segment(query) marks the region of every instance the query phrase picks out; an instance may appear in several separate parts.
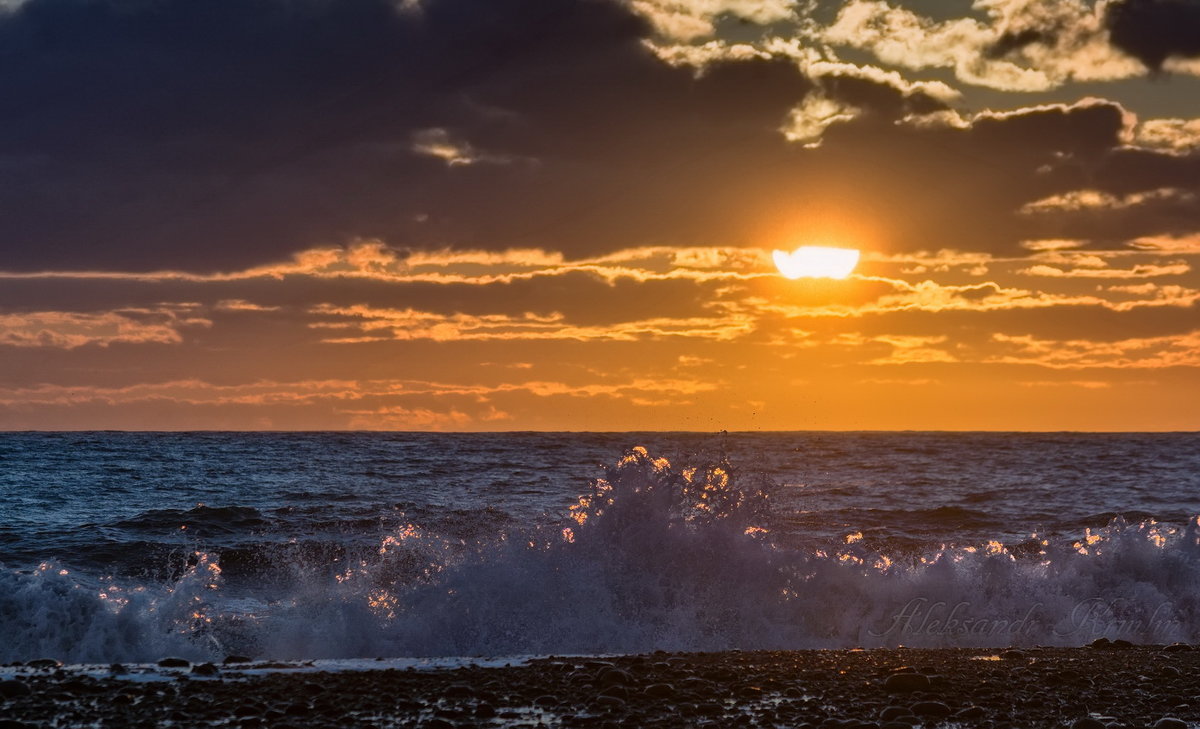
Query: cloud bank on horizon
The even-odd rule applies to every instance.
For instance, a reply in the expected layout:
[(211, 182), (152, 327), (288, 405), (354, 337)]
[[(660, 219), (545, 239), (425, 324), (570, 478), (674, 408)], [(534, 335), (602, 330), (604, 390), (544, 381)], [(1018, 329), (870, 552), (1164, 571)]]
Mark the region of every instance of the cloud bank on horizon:
[[(9, 0), (0, 10), (0, 428), (433, 428), (470, 429), (970, 428), (1195, 429), (1200, 380), (1200, 106), (1200, 3), (1195, 0), (978, 0), (958, 16), (924, 2), (743, 2), (739, 0), (211, 0)], [(782, 280), (771, 263), (771, 250), (809, 244), (861, 248), (862, 264), (848, 281)]]

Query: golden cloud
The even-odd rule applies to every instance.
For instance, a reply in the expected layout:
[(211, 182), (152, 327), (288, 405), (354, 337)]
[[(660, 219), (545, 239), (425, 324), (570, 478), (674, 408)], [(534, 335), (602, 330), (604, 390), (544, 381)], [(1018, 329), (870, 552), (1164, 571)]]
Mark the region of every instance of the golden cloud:
[(190, 307), (177, 306), (154, 309), (127, 309), (95, 313), (48, 311), (8, 314), (0, 314), (0, 345), (20, 347), (44, 347), (73, 349), (89, 345), (105, 347), (114, 344), (175, 344), (182, 341), (181, 329), (189, 327), (209, 327), (213, 322), (189, 311)]

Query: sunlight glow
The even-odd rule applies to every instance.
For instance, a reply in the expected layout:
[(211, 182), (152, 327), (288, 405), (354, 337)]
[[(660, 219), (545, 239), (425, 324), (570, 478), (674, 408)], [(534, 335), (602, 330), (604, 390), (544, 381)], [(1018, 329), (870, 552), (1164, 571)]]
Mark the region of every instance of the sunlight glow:
[(853, 249), (817, 246), (801, 246), (791, 253), (778, 250), (773, 250), (773, 259), (780, 272), (788, 279), (797, 279), (803, 277), (844, 279), (851, 273), (859, 260), (860, 251)]

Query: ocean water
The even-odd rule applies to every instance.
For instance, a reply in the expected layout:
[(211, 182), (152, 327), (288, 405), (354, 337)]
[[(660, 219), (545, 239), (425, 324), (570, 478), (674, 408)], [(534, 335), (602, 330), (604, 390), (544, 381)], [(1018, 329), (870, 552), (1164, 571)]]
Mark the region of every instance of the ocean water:
[(0, 433), (0, 663), (48, 657), (70, 662), (151, 661), (169, 655), (215, 660), (232, 653), (283, 659), (631, 653), (658, 650), (919, 646), (1081, 645), (1101, 637), (1151, 643), (1200, 640), (1200, 434), (738, 433), (723, 434), (120, 433)]

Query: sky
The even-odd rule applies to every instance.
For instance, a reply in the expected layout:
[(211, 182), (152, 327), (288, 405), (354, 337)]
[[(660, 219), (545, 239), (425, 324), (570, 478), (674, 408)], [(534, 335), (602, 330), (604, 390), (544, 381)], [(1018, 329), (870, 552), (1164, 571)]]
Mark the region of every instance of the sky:
[[(731, 430), (1200, 430), (1200, 0), (1035, 0), (798, 2), (769, 0), (0, 0), (0, 429)], [(861, 261), (848, 279), (781, 277), (771, 252), (809, 245), (858, 249)]]

